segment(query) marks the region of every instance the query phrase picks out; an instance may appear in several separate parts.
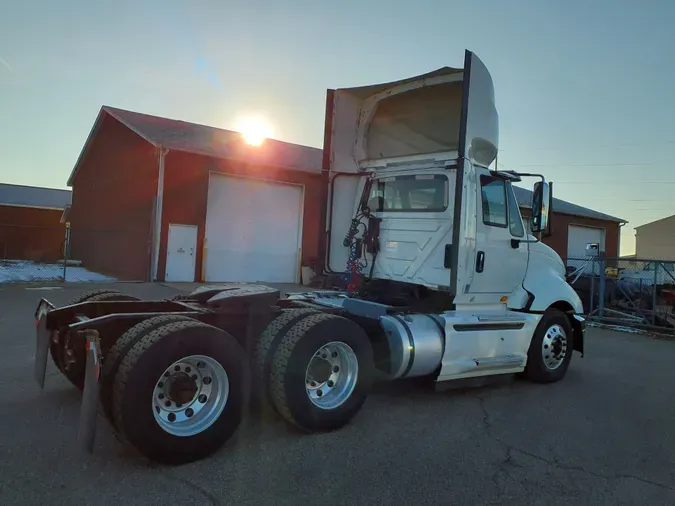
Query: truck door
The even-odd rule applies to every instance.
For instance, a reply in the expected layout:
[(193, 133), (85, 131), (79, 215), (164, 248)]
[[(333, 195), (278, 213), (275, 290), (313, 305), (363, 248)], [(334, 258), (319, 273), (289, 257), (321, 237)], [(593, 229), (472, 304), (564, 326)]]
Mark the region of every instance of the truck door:
[(453, 239), (455, 268), (453, 283), (457, 303), (499, 303), (501, 297), (510, 295), (522, 282), (526, 271), (528, 258), (528, 247), (521, 217), (509, 182), (492, 175), (489, 169), (496, 159), (499, 135), (497, 110), (495, 104), (493, 83), (489, 71), (474, 53), (466, 50), (464, 68), (459, 146), (460, 159), (455, 211), (455, 223)]
[(468, 291), (472, 294), (491, 294), (495, 296), (489, 300), (482, 298), (483, 302), (498, 302), (502, 296), (507, 296), (520, 286), (524, 278), (527, 267), (529, 251), (525, 230), (511, 183), (491, 175), (487, 169), (476, 170), (476, 185), (479, 190), (478, 194), (476, 216), (476, 249), (473, 279)]

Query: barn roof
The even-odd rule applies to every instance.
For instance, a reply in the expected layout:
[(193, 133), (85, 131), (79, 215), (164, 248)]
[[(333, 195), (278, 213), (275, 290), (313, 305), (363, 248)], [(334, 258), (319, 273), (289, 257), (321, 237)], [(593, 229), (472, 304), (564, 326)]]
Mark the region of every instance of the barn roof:
[(184, 121), (155, 116), (107, 106), (103, 106), (68, 181), (70, 187), (86, 147), (105, 115), (111, 116), (151, 144), (157, 147), (209, 156), (217, 158), (240, 160), (245, 162), (313, 172), (321, 171), (322, 149), (288, 143), (273, 139), (268, 139), (260, 146), (249, 146), (238, 132)]
[[(622, 223), (627, 223), (626, 220), (609, 215), (559, 199), (553, 197), (552, 207), (552, 211), (559, 213), (584, 217), (600, 220), (617, 222)], [(516, 198), (520, 207), (530, 208), (533, 194), (531, 190), (514, 185), (513, 187)]]
[(30, 186), (0, 183), (0, 205), (54, 209), (62, 209), (71, 203), (72, 191), (66, 190)]

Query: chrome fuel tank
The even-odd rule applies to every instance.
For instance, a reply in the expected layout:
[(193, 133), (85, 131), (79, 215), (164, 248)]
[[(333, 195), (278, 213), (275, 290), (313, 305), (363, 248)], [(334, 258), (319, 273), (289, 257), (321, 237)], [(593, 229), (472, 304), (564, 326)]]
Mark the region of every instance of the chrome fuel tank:
[(434, 315), (422, 314), (403, 314), (401, 315), (388, 315), (380, 317), (379, 321), (385, 333), (389, 345), (391, 366), (391, 379), (395, 379), (430, 375), (438, 370), (444, 353), (445, 343), (444, 327), (441, 319)]

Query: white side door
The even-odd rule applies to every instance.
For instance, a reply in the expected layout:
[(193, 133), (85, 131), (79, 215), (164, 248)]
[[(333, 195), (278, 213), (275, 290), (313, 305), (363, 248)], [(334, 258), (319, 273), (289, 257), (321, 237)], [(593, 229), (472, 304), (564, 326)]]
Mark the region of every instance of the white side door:
[(483, 303), (498, 303), (503, 296), (508, 296), (522, 284), (527, 268), (529, 250), (526, 241), (525, 230), (510, 183), (491, 175), (487, 169), (480, 169), (476, 175), (479, 194), (476, 224), (476, 249), (473, 279), (468, 293), (477, 294), (490, 294), (489, 298), (481, 297)]
[(165, 276), (165, 281), (178, 282), (195, 282), (195, 277), (196, 255), (198, 227), (194, 225), (169, 224)]

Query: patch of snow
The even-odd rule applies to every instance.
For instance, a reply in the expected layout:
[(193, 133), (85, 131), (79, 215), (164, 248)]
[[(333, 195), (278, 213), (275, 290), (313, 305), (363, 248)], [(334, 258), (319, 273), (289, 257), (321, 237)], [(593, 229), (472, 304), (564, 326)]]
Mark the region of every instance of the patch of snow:
[[(45, 264), (22, 260), (5, 260), (0, 262), (0, 283), (25, 282), (54, 281), (64, 281), (64, 267), (62, 263)], [(82, 267), (67, 266), (65, 270), (65, 282), (112, 282), (117, 280), (111, 277), (92, 272)]]
[(587, 322), (587, 326), (595, 327), (600, 328), (622, 332), (637, 334), (648, 334), (648, 332), (644, 330), (640, 329), (634, 328), (627, 326), (608, 324), (593, 322)]

